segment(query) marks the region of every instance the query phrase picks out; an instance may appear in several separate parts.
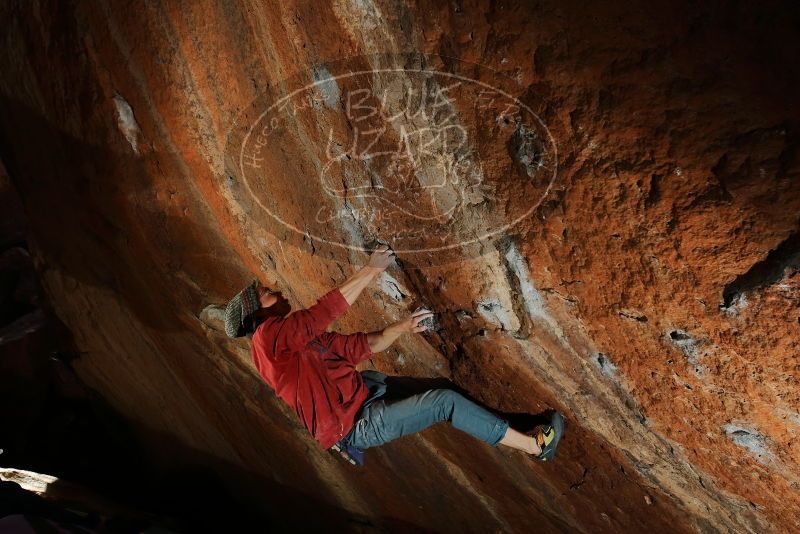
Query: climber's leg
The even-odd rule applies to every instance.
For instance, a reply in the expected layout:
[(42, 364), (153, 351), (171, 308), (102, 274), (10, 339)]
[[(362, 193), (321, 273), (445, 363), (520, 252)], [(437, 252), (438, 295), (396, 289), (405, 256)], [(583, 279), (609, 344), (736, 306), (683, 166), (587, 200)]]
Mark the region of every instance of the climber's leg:
[[(347, 438), (352, 446), (363, 449), (381, 445), (402, 436), (418, 432), (440, 421), (451, 421), (453, 426), (493, 446), (499, 445), (508, 434), (508, 423), (454, 391), (446, 389), (435, 389), (402, 400), (391, 402), (379, 400), (366, 407)], [(516, 446), (524, 441), (514, 431), (506, 444)]]
[(541, 453), (541, 449), (533, 436), (528, 436), (509, 427), (508, 431), (498, 444), (514, 448), (536, 456), (537, 456)]

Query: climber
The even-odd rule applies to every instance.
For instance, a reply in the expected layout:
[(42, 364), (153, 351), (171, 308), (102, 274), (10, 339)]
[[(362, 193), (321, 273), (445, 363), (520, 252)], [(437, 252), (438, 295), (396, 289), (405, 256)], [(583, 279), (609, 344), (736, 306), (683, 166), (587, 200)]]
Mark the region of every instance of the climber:
[(290, 313), (287, 302), (280, 293), (269, 290), (256, 280), (228, 302), (225, 314), (225, 330), (229, 337), (251, 336), (251, 352), (256, 368), (265, 381), (296, 413), (305, 427), (325, 449), (333, 448), (354, 464), (362, 465), (364, 450), (419, 431), (437, 422), (447, 420), (455, 427), (493, 446), (500, 444), (523, 451), (542, 461), (553, 459), (565, 422), (560, 414), (554, 412), (548, 424), (537, 426), (531, 436), (510, 428), (508, 423), (454, 391), (447, 389), (434, 389), (400, 400), (382, 398), (386, 392), (386, 375), (373, 371), (357, 372), (356, 364), (388, 348), (400, 335), (423, 332), (427, 328), (422, 322), (433, 316), (432, 312), (422, 309), (380, 331), (345, 335), (325, 330), (333, 321), (346, 312), (372, 280), (396, 260), (394, 252), (385, 244), (372, 253), (367, 264), (340, 286), (324, 295), (310, 308)]

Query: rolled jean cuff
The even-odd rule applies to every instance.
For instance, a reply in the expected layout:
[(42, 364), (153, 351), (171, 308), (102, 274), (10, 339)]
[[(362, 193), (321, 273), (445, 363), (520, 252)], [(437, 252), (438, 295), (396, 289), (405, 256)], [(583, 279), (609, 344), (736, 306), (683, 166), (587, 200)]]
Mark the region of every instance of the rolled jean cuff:
[(506, 421), (499, 418), (491, 432), (489, 439), (486, 440), (490, 445), (496, 447), (506, 434), (510, 424)]

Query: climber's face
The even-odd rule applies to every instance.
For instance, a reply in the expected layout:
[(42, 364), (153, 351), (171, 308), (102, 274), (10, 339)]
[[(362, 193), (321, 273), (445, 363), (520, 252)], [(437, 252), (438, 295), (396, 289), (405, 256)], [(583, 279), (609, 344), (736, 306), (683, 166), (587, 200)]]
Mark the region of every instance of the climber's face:
[(269, 308), (277, 303), (280, 295), (278, 292), (275, 292), (270, 289), (259, 283), (258, 290), (258, 295), (260, 304), (262, 308)]
[(261, 305), (261, 311), (270, 316), (283, 316), (289, 313), (291, 310), (288, 300), (285, 299), (280, 291), (272, 290), (259, 283), (258, 291), (259, 301)]

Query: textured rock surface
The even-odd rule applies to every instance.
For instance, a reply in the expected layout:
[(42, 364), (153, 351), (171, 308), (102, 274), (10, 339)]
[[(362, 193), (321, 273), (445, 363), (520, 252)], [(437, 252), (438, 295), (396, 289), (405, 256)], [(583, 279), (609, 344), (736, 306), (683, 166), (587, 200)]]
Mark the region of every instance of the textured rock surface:
[[(798, 184), (798, 15), (795, 7), (649, 4), (600, 8), (561, 2), (454, 2), (446, 4), (341, 1), (250, 4), (174, 2), (144, 5), (4, 3), (0, 125), (3, 162), (24, 200), (36, 263), (54, 307), (86, 354), (72, 364), (85, 381), (131, 418), (206, 455), (257, 475), (265, 503), (305, 496), (357, 520), (388, 528), (529, 531), (532, 523), (547, 531), (791, 531), (800, 528), (800, 459), (796, 432), (800, 431)], [(513, 81), (513, 96), (534, 107), (552, 134), (559, 155), (558, 178), (539, 209), (482, 252), (455, 263), (422, 268), (411, 261), (390, 271), (336, 327), (369, 331), (423, 303), (439, 312), (439, 328), (374, 358), (368, 366), (403, 375), (448, 377), (482, 402), (502, 411), (534, 413), (552, 405), (568, 414), (570, 431), (555, 465), (535, 465), (518, 454), (473, 443), (449, 428), (436, 428), (369, 453), (367, 468), (356, 472), (317, 448), (256, 376), (243, 343), (222, 339), (213, 309), (254, 274), (279, 287), (295, 306), (304, 306), (345, 276), (363, 253), (323, 254), (311, 243), (287, 244), (268, 231), (225, 169), (226, 140), (234, 121), (259, 95), (282, 92), (281, 82), (293, 76), (324, 79), (323, 60), (377, 53), (418, 51), (487, 65)], [(289, 172), (314, 164), (326, 140), (311, 127), (337, 111), (337, 88), (325, 85), (320, 109), (306, 110), (280, 167), (269, 169), (272, 190), (284, 189), (287, 198), (307, 184)], [(310, 188), (305, 200), (281, 207), (296, 215), (314, 209), (320, 198)], [(336, 232), (362, 240), (343, 217), (330, 223)], [(239, 471), (219, 469), (230, 487), (237, 488)], [(464, 115), (468, 102), (455, 101), (456, 112)]]

